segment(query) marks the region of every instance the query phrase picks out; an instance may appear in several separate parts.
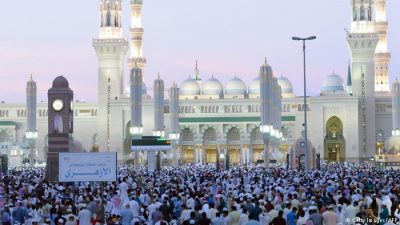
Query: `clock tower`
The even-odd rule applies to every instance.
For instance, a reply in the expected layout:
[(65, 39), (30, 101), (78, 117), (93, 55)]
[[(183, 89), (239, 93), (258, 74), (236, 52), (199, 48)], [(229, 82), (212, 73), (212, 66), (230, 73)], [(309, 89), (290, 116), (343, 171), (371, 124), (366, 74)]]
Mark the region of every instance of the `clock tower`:
[(59, 171), (59, 160), (58, 156), (60, 152), (68, 152), (70, 144), (72, 144), (73, 124), (73, 91), (69, 88), (69, 84), (66, 78), (59, 76), (53, 82), (52, 87), (48, 91), (48, 152), (45, 178), (50, 181), (58, 181)]

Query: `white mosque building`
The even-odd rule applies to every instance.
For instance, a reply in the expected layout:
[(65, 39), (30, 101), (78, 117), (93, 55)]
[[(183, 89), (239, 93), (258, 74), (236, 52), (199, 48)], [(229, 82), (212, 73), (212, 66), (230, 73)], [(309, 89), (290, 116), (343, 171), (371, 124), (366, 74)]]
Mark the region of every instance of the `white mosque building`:
[[(351, 0), (353, 16), (347, 38), (351, 60), (346, 82), (338, 75), (334, 73), (328, 75), (324, 78), (319, 96), (309, 96), (305, 107), (302, 96), (296, 96), (293, 92), (292, 82), (284, 77), (278, 77), (277, 81), (282, 91), (282, 102), (281, 115), (283, 139), (271, 157), (285, 156), (301, 136), (303, 128), (304, 110), (308, 111), (308, 137), (315, 151), (320, 154), (322, 159), (336, 162), (370, 159), (377, 151), (392, 150), (399, 152), (399, 144), (395, 141), (385, 148), (385, 143), (392, 135), (392, 130), (399, 129), (392, 124), (393, 104), (389, 81), (388, 67), (391, 55), (387, 48), (387, 26), (385, 0)], [(218, 152), (229, 150), (231, 163), (249, 163), (263, 160), (264, 139), (260, 131), (260, 83), (258, 75), (254, 73), (254, 80), (247, 84), (235, 76), (225, 84), (221, 83), (216, 76), (204, 81), (196, 62), (194, 73), (179, 85), (179, 146), (177, 155), (182, 163), (199, 162), (204, 163), (215, 162)], [(145, 73), (146, 60), (142, 50), (142, 38), (144, 30), (142, 26), (142, 0), (131, 0), (131, 16), (130, 39), (123, 37), (121, 22), (121, 0), (100, 0), (99, 14), (101, 18), (99, 36), (92, 42), (98, 57), (99, 66), (98, 83), (99, 103), (74, 102), (74, 131), (75, 149), (87, 151), (118, 151), (118, 160), (122, 162), (131, 159), (131, 136), (130, 132), (131, 110), (128, 84), (123, 81), (125, 59), (129, 49), (128, 62), (130, 70), (137, 66)], [(23, 104), (16, 104), (1, 102), (0, 107), (0, 151), (13, 157), (26, 153), (28, 148), (26, 133), (27, 129), (27, 106)], [(37, 136), (35, 148), (38, 160), (44, 160), (47, 149), (47, 115), (48, 103), (36, 103)], [(143, 135), (152, 135), (154, 127), (154, 103), (143, 84), (142, 117)], [(166, 97), (164, 108), (165, 133), (170, 133), (170, 105)]]

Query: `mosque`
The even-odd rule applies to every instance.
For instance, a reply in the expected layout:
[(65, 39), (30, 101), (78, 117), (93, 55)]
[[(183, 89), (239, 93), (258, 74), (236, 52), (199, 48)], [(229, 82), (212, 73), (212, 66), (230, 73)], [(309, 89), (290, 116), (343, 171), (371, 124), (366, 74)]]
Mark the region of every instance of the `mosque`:
[[(314, 151), (320, 154), (322, 159), (334, 162), (368, 160), (378, 152), (394, 154), (399, 154), (400, 150), (399, 97), (400, 88), (396, 81), (393, 92), (390, 87), (388, 68), (391, 56), (387, 46), (386, 0), (351, 0), (352, 13), (351, 25), (347, 35), (347, 41), (351, 59), (346, 82), (338, 75), (334, 73), (327, 75), (322, 82), (320, 95), (307, 97), (307, 104), (303, 105), (303, 97), (294, 95), (292, 83), (285, 77), (276, 77), (282, 93), (280, 128), (282, 138), (271, 157), (284, 161), (287, 153), (291, 154), (291, 149), (301, 144), (305, 109), (308, 114), (308, 137)], [(170, 122), (165, 122), (161, 132), (166, 134), (179, 133), (179, 138), (176, 157), (183, 163), (197, 162), (202, 163), (214, 162), (221, 151), (229, 152), (230, 163), (251, 163), (263, 160), (264, 142), (260, 131), (261, 117), (260, 94), (263, 87), (257, 74), (253, 74), (254, 78), (248, 85), (235, 75), (225, 85), (214, 76), (204, 81), (196, 61), (193, 74), (174, 88), (179, 87), (179, 112), (177, 128), (172, 128)], [(132, 131), (131, 118), (130, 88), (123, 80), (125, 60), (129, 49), (128, 65), (131, 70), (138, 66), (144, 75), (146, 62), (142, 49), (142, 39), (144, 31), (142, 24), (142, 0), (131, 0), (131, 16), (130, 39), (125, 38), (122, 31), (121, 18), (122, 13), (121, 0), (99, 0), (100, 25), (98, 38), (93, 40), (93, 46), (97, 54), (99, 66), (98, 83), (98, 103), (91, 103), (75, 101), (73, 106), (74, 124), (74, 147), (78, 151), (117, 151), (120, 163), (129, 160), (134, 156), (131, 152)], [(47, 128), (48, 124), (48, 103), (36, 102), (36, 84), (31, 78), (27, 86), (27, 104), (0, 103), (0, 152), (9, 156), (10, 164), (15, 165), (22, 162), (29, 149), (34, 149), (38, 161), (44, 161), (48, 146)], [(142, 114), (138, 124), (142, 135), (151, 135), (160, 128), (155, 128), (154, 112), (160, 110), (154, 107), (153, 100), (143, 82), (142, 87)], [(163, 121), (171, 121), (170, 99), (166, 99), (161, 109), (164, 113)], [(142, 151), (138, 156), (143, 164), (145, 159)], [(28, 123), (29, 118), (36, 122)]]

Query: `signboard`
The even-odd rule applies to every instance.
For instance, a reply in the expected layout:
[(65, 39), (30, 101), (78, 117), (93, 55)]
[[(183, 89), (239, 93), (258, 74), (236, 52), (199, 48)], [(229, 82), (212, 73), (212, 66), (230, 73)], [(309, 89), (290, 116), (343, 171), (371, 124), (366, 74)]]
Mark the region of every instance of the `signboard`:
[(91, 181), (115, 181), (117, 177), (117, 152), (112, 152), (110, 153), (59, 153), (59, 182), (68, 182)]
[(134, 151), (164, 151), (171, 150), (171, 140), (165, 139), (155, 136), (145, 136), (140, 139), (133, 139), (132, 142), (131, 150)]

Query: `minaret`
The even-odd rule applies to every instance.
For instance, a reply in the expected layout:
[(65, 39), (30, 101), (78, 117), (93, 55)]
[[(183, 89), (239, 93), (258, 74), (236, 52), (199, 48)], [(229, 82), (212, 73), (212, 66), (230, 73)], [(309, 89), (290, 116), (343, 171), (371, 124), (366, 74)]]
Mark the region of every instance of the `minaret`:
[(122, 28), (121, 24), (122, 8), (121, 0), (100, 0), (99, 5), (100, 25), (98, 38), (93, 40), (93, 46), (96, 52), (98, 59), (98, 137), (100, 150), (110, 150), (109, 137), (109, 127), (111, 123), (109, 116), (109, 104), (111, 100), (120, 98), (123, 93), (123, 64), (128, 48), (128, 41), (123, 36)]
[(30, 78), (31, 79), (27, 82), (26, 91), (27, 103), (26, 107), (27, 111), (27, 125), (26, 136), (30, 150), (29, 156), (30, 164), (31, 168), (33, 166), (35, 157), (35, 142), (37, 138), (36, 114), (37, 108), (37, 88), (36, 83), (32, 78), (32, 74)]
[(392, 136), (399, 136), (400, 134), (400, 84), (396, 78), (396, 80), (392, 86), (392, 129)]
[(260, 71), (259, 77), (260, 81), (260, 97), (261, 119), (261, 125), (260, 129), (263, 134), (264, 148), (264, 164), (268, 169), (270, 162), (270, 132), (272, 127), (270, 126), (273, 121), (272, 120), (272, 81), (273, 83), (272, 76), (272, 71), (271, 67), (267, 64), (267, 60), (265, 58), (265, 63), (261, 66)]
[(366, 159), (374, 155), (376, 147), (375, 120), (375, 67), (374, 62), (375, 50), (379, 39), (378, 34), (374, 32), (374, 23), (372, 17), (372, 0), (352, 0), (353, 18), (352, 17), (351, 29), (347, 37), (348, 44), (352, 59), (352, 69), (351, 73), (352, 81), (352, 88), (353, 96), (359, 97), (361, 106), (360, 111), (361, 127), (360, 132), (361, 134), (358, 149), (360, 149), (359, 155), (360, 159)]
[[(143, 83), (142, 72), (140, 68), (136, 66), (135, 68), (131, 69), (130, 80), (130, 91), (131, 119), (131, 125), (130, 129), (132, 137), (132, 139), (137, 139), (141, 138), (143, 128), (142, 121), (142, 87)], [(136, 169), (139, 162), (139, 152), (134, 152), (134, 165)]]
[(142, 0), (131, 0), (131, 17), (130, 40), (130, 55), (128, 60), (128, 64), (129, 68), (133, 68), (136, 63), (141, 70), (142, 68), (142, 72), (144, 71), (145, 63), (146, 65), (146, 60), (143, 56), (142, 42), (143, 36), (144, 31), (142, 23)]
[(170, 113), (170, 138), (172, 142), (173, 153), (173, 159), (174, 165), (178, 164), (179, 159), (178, 154), (179, 156), (178, 147), (179, 147), (178, 142), (180, 137), (179, 122), (179, 90), (178, 85), (174, 82), (172, 86), (169, 91)]
[[(154, 81), (153, 91), (154, 99), (153, 97), (154, 105), (154, 130), (153, 132), (154, 136), (160, 136), (161, 138), (165, 138), (164, 119), (164, 82), (160, 77), (158, 74), (158, 76)], [(157, 157), (157, 161), (155, 164), (155, 152), (153, 151), (149, 151), (148, 154), (148, 169), (151, 170), (155, 170), (156, 168), (160, 169), (161, 163), (161, 151), (158, 151)]]
[(388, 23), (386, 17), (386, 0), (375, 0), (375, 18), (376, 16), (375, 25), (375, 32), (378, 33), (379, 39), (378, 45), (377, 45), (375, 53), (375, 80), (376, 82), (375, 91), (380, 92), (390, 92), (389, 85), (389, 66), (391, 55), (388, 49), (387, 39), (388, 27)]

